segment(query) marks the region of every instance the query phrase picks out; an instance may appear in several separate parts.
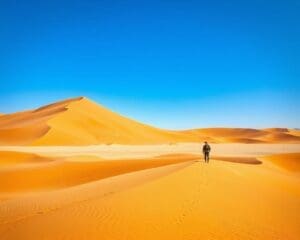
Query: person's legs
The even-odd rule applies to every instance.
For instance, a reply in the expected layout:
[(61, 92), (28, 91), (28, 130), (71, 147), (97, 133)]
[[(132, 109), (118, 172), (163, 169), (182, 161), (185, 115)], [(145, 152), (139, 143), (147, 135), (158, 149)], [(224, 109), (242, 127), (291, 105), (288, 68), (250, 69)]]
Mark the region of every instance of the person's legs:
[(209, 152), (207, 152), (207, 163), (209, 163)]
[(208, 153), (206, 152), (204, 153), (205, 157), (205, 162), (208, 162)]

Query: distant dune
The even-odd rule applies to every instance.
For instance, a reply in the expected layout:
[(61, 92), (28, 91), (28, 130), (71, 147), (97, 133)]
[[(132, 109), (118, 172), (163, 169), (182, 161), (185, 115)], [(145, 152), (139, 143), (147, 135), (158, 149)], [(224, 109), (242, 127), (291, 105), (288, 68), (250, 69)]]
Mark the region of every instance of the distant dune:
[[(214, 154), (209, 164), (204, 163), (198, 147), (198, 154), (180, 153), (186, 144), (178, 144), (171, 146), (164, 144), (150, 147), (144, 146), (121, 146), (131, 154), (131, 158), (123, 158), (125, 153), (119, 150), (115, 158), (107, 159), (103, 156), (108, 152), (116, 151), (116, 145), (97, 146), (99, 155), (97, 156), (85, 151), (86, 146), (41, 147), (51, 149), (60, 154), (54, 156), (46, 152), (39, 154), (34, 152), (0, 151), (0, 240), (47, 239), (66, 240), (89, 239), (117, 240), (190, 239), (274, 240), (272, 239), (298, 240), (300, 235), (300, 204), (299, 153), (279, 153), (287, 150), (287, 144), (257, 144), (253, 145), (239, 144), (212, 144)], [(225, 156), (222, 148), (226, 148), (234, 156)], [(20, 150), (33, 150), (37, 147), (19, 147)], [(69, 148), (73, 149), (70, 156)], [(152, 152), (155, 148), (158, 152)], [(168, 152), (172, 148), (172, 153)]]
[(80, 97), (62, 101), (38, 108), (38, 109), (10, 114), (0, 115), (0, 145), (80, 145), (103, 144), (159, 144), (163, 143), (172, 144), (180, 142), (192, 142), (207, 141), (215, 143), (300, 143), (300, 131), (283, 128), (255, 129), (231, 128), (216, 128), (196, 129), (181, 131), (164, 130), (147, 125), (138, 122), (122, 116), (107, 109), (84, 97)]

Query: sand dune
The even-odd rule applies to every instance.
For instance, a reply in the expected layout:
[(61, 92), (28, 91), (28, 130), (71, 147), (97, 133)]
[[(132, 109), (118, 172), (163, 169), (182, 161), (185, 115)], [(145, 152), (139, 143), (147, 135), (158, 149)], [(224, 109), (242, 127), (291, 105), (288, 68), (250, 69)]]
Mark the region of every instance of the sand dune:
[(0, 143), (3, 145), (18, 145), (22, 144), (41, 145), (83, 145), (104, 143), (107, 144), (117, 143), (130, 144), (134, 143), (138, 144), (149, 143), (175, 142), (179, 139), (183, 141), (192, 141), (196, 137), (174, 131), (166, 131), (142, 124), (119, 115), (108, 110), (85, 98), (75, 98), (42, 107), (36, 110), (13, 114), (10, 114), (0, 117)]
[(276, 142), (280, 141), (287, 142), (295, 142), (297, 141), (299, 137), (297, 136), (292, 135), (285, 133), (273, 133), (268, 135), (267, 135), (263, 138), (265, 142)]
[(38, 139), (46, 134), (51, 128), (47, 123), (47, 121), (58, 114), (67, 110), (67, 104), (78, 99), (74, 99), (68, 100), (46, 106), (35, 110), (22, 112), (0, 116), (0, 145), (22, 145), (31, 144), (34, 140)]
[(20, 193), (10, 194), (6, 196), (8, 200), (0, 202), (0, 226), (9, 223), (9, 224), (19, 220), (34, 216), (46, 211), (47, 212), (54, 211), (63, 207), (65, 207), (71, 204), (77, 204), (96, 197), (105, 197), (114, 194), (118, 192), (125, 191), (133, 187), (145, 184), (147, 182), (155, 180), (177, 171), (191, 165), (193, 161), (174, 164), (142, 170), (105, 178), (100, 180), (87, 183), (54, 191)]
[(292, 135), (300, 137), (300, 130), (298, 129), (290, 129), (289, 131)]
[(260, 129), (262, 130), (256, 129), (232, 128), (207, 128), (205, 129), (200, 129), (193, 131), (202, 136), (209, 136), (213, 142), (226, 143), (285, 143), (289, 143), (287, 142), (296, 143), (299, 141), (299, 136), (297, 136), (296, 130), (291, 130), (284, 128), (276, 128)]
[(211, 157), (215, 160), (231, 162), (237, 163), (250, 164), (262, 164), (262, 162), (256, 158), (254, 157), (232, 157), (216, 156)]
[(1, 166), (0, 172), (3, 168), (4, 167), (11, 166), (15, 167), (16, 166), (22, 166), (27, 164), (36, 163), (47, 162), (52, 160), (51, 158), (39, 156), (39, 155), (31, 153), (16, 152), (8, 151), (0, 151), (0, 168)]
[[(214, 161), (222, 156), (211, 159), (210, 164), (206, 164), (201, 161), (188, 161), (129, 173), (57, 190), (34, 193), (28, 193), (0, 202), (0, 233), (1, 239), (15, 240), (22, 239), (110, 239), (138, 239), (241, 239), (245, 240), (252, 239), (276, 239), (295, 240), (300, 238), (300, 180), (297, 174), (282, 169), (270, 164), (270, 160), (262, 160), (264, 164), (240, 164), (222, 161)], [(185, 156), (173, 154), (159, 157), (159, 161), (174, 159), (182, 160)], [(85, 159), (77, 159), (72, 158), (69, 162), (82, 164)], [(97, 163), (98, 160), (93, 159), (88, 163)], [(121, 168), (128, 168), (127, 163)], [(91, 173), (84, 171), (87, 176)], [(105, 160), (111, 162), (118, 160)]]
[(276, 133), (288, 133), (290, 130), (287, 128), (267, 128), (263, 130), (271, 132)]
[(284, 154), (276, 154), (268, 156), (261, 157), (262, 160), (266, 160), (270, 161), (278, 166), (285, 169), (289, 171), (296, 172), (300, 173), (300, 153), (286, 153)]
[(0, 168), (0, 199), (2, 194), (6, 196), (10, 193), (15, 193), (50, 190), (58, 189), (77, 185), (92, 181), (130, 172), (172, 164), (196, 160), (199, 159), (199, 156), (186, 154), (174, 154), (152, 157), (154, 158), (136, 159), (116, 159), (112, 161), (106, 160), (98, 157), (90, 156), (78, 156), (66, 158), (55, 158), (43, 157), (33, 154), (9, 152), (0, 152), (0, 156), (1, 164), (6, 164), (11, 167)]
[(115, 113), (99, 105), (84, 97), (81, 97), (62, 101), (33, 110), (0, 116), (0, 145), (80, 145), (103, 144), (161, 144), (163, 143), (172, 144), (180, 142), (193, 142), (206, 141), (217, 143), (300, 143), (300, 134), (298, 130), (280, 129), (264, 129), (260, 130), (256, 129), (228, 128), (211, 128), (180, 131), (175, 131), (160, 129), (147, 125), (138, 122)]
[[(192, 154), (197, 155), (201, 154), (202, 144), (200, 143), (180, 143), (172, 145), (167, 144), (157, 145), (120, 145), (116, 144), (110, 145), (74, 146), (0, 146), (0, 151), (9, 151), (33, 153), (35, 154), (52, 157), (75, 157), (79, 155), (92, 156), (107, 159), (117, 159), (150, 158), (161, 155), (176, 154), (180, 153), (183, 154)], [(300, 152), (300, 144), (252, 144), (230, 143), (224, 144), (210, 144), (212, 148), (212, 155), (227, 157), (253, 157), (287, 153), (296, 153)]]
[[(0, 116), (0, 240), (43, 239), (101, 239), (105, 240), (194, 239), (267, 240), (271, 239), (298, 240), (300, 236), (300, 144), (300, 131), (295, 129), (278, 128), (258, 129), (228, 128), (211, 128), (174, 131), (155, 128), (119, 115), (85, 98), (80, 97), (55, 103), (33, 110)], [(204, 163), (199, 142), (205, 141), (211, 142), (212, 158), (209, 164)]]

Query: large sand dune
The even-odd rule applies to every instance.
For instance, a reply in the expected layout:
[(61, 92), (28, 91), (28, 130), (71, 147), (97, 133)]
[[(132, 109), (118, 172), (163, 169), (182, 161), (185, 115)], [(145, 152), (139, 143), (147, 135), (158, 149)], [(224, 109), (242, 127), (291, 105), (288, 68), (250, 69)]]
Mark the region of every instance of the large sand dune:
[(256, 129), (228, 128), (215, 128), (199, 129), (180, 131), (175, 131), (160, 129), (147, 125), (138, 122), (122, 116), (107, 109), (93, 102), (86, 98), (81, 97), (62, 101), (33, 110), (10, 114), (0, 116), (0, 145), (80, 145), (103, 144), (159, 144), (163, 143), (172, 144), (180, 142), (197, 142), (207, 140), (211, 142), (222, 143), (300, 143), (300, 130), (284, 129), (264, 129), (260, 130)]
[[(120, 240), (210, 239), (215, 240), (223, 239), (238, 240), (296, 240), (300, 238), (300, 131), (296, 129), (277, 128), (259, 129), (231, 128), (212, 128), (175, 131), (155, 128), (119, 115), (85, 98), (80, 97), (55, 103), (33, 110), (10, 114), (0, 115), (0, 240), (44, 239), (55, 240), (87, 239)], [(205, 140), (211, 142), (212, 158), (209, 164), (203, 162), (200, 142)]]
[[(287, 151), (300, 149), (299, 145), (270, 145), (258, 144), (254, 147), (248, 144), (222, 144), (217, 148), (213, 147), (214, 157), (208, 165), (204, 163), (201, 156), (192, 151), (193, 148), (183, 144), (170, 147), (169, 145), (153, 146), (102, 146), (96, 154), (81, 147), (70, 147), (74, 150), (71, 155), (68, 147), (60, 147), (54, 155), (55, 147), (26, 147), (14, 148), (15, 152), (7, 151), (0, 152), (0, 159), (4, 165), (0, 170), (0, 240), (43, 239), (112, 239), (116, 240), (129, 239), (133, 240), (148, 239), (222, 239), (245, 240), (256, 239), (260, 240), (271, 239), (297, 240), (300, 236), (300, 196), (299, 153), (286, 153)], [(124, 152), (130, 152), (124, 160), (120, 159)], [(232, 157), (225, 154), (231, 151)], [(232, 152), (233, 146), (237, 152)], [(186, 153), (179, 153), (185, 149)], [(112, 155), (107, 154), (114, 151)]]

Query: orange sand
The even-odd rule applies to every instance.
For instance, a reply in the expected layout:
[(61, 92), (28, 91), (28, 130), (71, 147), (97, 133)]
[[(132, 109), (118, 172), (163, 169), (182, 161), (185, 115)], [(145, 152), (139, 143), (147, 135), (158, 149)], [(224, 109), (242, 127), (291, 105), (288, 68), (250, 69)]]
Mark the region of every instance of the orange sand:
[[(10, 167), (0, 169), (0, 199), (2, 194), (27, 192), (48, 190), (52, 190), (76, 185), (109, 177), (134, 171), (151, 168), (199, 159), (199, 156), (191, 155), (182, 155), (174, 154), (145, 159), (132, 159), (120, 160), (116, 159), (111, 161), (96, 157), (86, 156), (81, 156), (66, 158), (55, 158), (50, 161), (38, 162), (35, 164), (27, 164), (17, 165), (15, 164)], [(4, 158), (6, 162), (11, 160), (15, 163), (18, 162), (29, 163), (29, 160), (38, 160), (44, 158), (37, 156), (34, 159), (30, 154), (7, 152), (0, 152), (0, 162), (3, 157), (9, 156), (9, 158)], [(15, 158), (12, 157), (15, 153)]]
[(262, 160), (266, 160), (270, 161), (275, 164), (289, 171), (296, 172), (300, 173), (300, 153), (289, 153), (285, 154), (278, 154), (267, 156), (261, 157)]
[[(119, 115), (85, 98), (75, 98), (52, 104), (33, 110), (0, 116), (0, 240), (7, 240), (73, 239), (132, 240), (200, 239), (261, 240), (300, 240), (300, 193), (299, 156), (300, 130), (280, 128), (256, 129), (228, 128), (211, 128), (180, 131), (163, 130), (137, 122)], [(212, 158), (209, 164), (203, 162), (199, 140), (225, 144), (212, 144)]]
[[(296, 240), (300, 238), (300, 182), (299, 175), (271, 164), (269, 160), (262, 159), (263, 164), (241, 164), (229, 162), (230, 157), (214, 157), (208, 165), (201, 160), (195, 161), (196, 155), (171, 154), (144, 160), (105, 160), (94, 157), (72, 157), (46, 162), (27, 163), (32, 173), (22, 177), (27, 184), (26, 192), (20, 187), (11, 188), (14, 192), (10, 195), (5, 191), (10, 190), (2, 183), (1, 190), (4, 198), (0, 203), (0, 240), (39, 239), (108, 239), (129, 240), (178, 239), (256, 239), (260, 240), (273, 239)], [(20, 168), (15, 164), (10, 166), (9, 170), (25, 174), (24, 160)], [(2, 177), (1, 182), (14, 182), (18, 174)], [(239, 162), (251, 161), (255, 158), (241, 156), (230, 159)], [(16, 158), (27, 160), (28, 154), (17, 153)], [(60, 172), (51, 165), (64, 166), (64, 172)], [(45, 181), (36, 188), (35, 181)], [(58, 180), (53, 182), (48, 180), (51, 176)], [(2, 153), (10, 157), (16, 153)], [(284, 155), (278, 158), (289, 156)], [(42, 164), (45, 168), (41, 169)]]
[(261, 164), (262, 162), (257, 159), (258, 158), (252, 157), (232, 157), (216, 156), (211, 157), (215, 160), (225, 161), (230, 162), (238, 163), (251, 164)]
[(79, 98), (69, 99), (42, 107), (35, 110), (3, 115), (0, 116), (0, 145), (66, 145), (117, 144), (161, 144), (163, 143), (172, 144), (180, 142), (201, 142), (206, 140), (210, 142), (221, 143), (300, 143), (300, 131), (296, 130), (280, 128), (257, 130), (259, 129), (225, 128), (213, 128), (178, 131), (165, 130), (146, 125), (119, 115), (93, 102), (86, 98), (80, 97)]
[(0, 171), (6, 166), (18, 166), (18, 165), (31, 163), (44, 162), (51, 161), (51, 158), (43, 157), (40, 156), (36, 154), (30, 153), (15, 152), (9, 151), (0, 151)]

